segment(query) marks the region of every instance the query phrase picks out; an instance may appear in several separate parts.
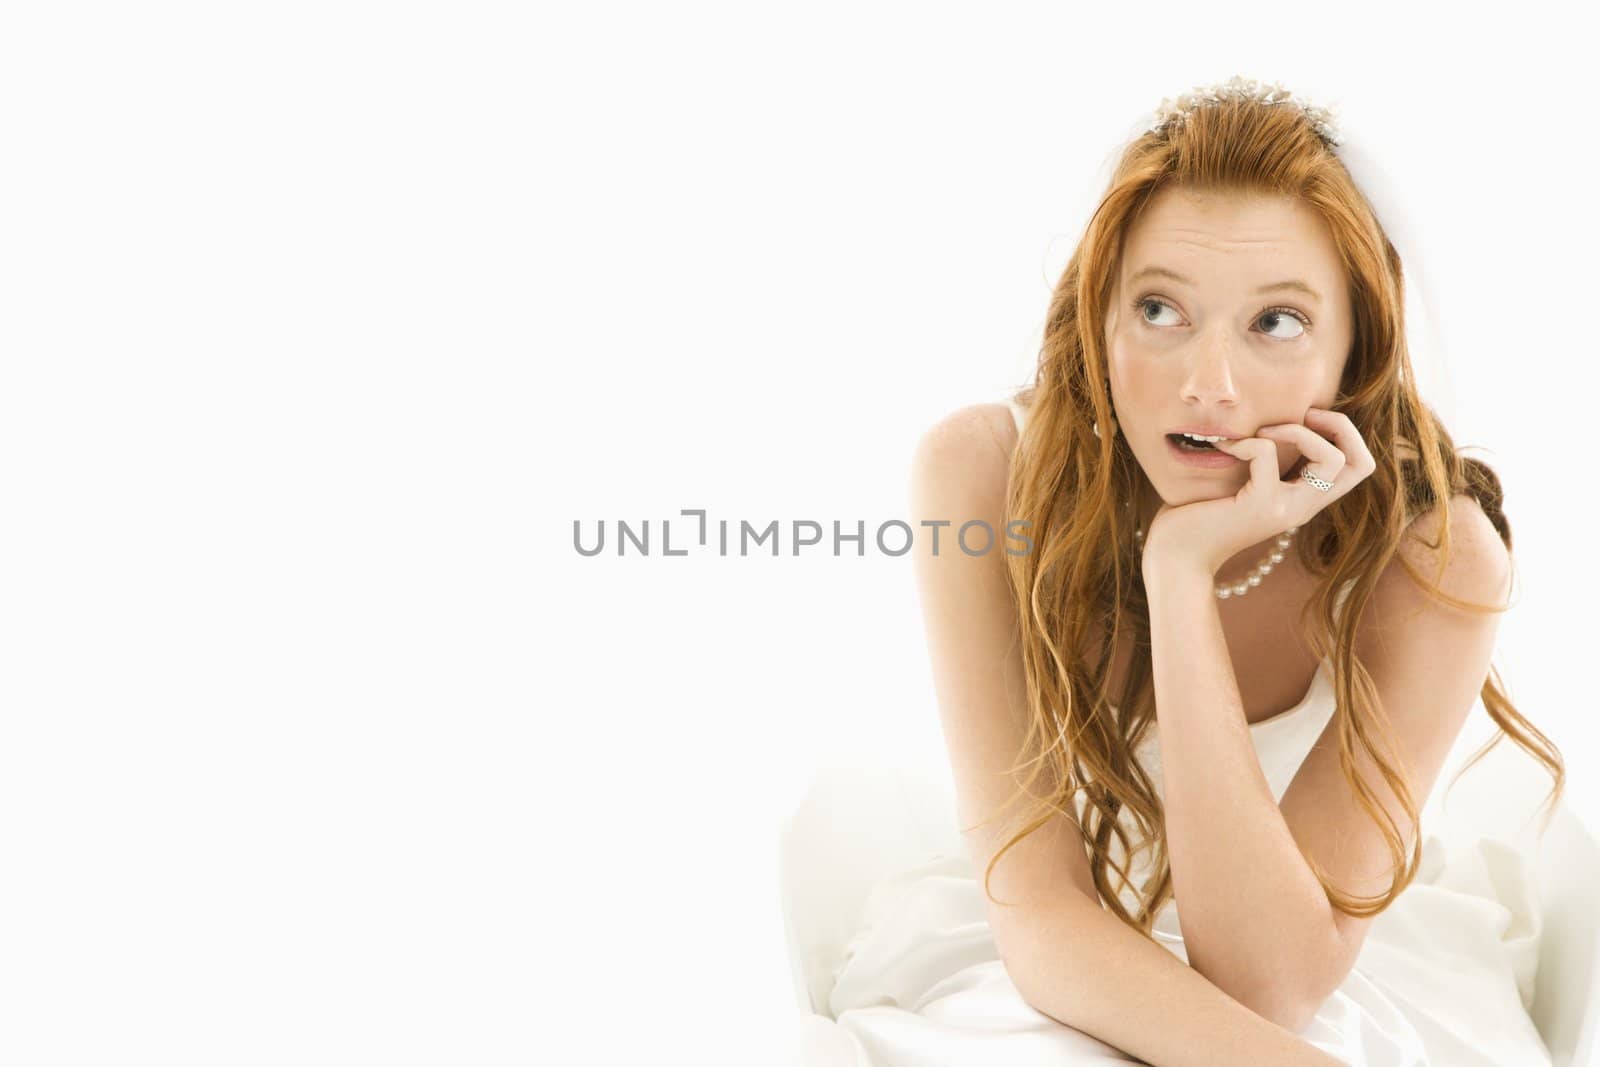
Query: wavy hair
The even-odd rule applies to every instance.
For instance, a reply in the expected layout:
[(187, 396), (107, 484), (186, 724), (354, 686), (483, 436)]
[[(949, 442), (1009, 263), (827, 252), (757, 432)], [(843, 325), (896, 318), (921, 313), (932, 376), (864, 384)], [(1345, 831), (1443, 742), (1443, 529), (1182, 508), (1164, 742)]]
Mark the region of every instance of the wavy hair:
[[(1182, 125), (1143, 133), (1127, 145), (1073, 255), (1053, 290), (1034, 379), (1017, 397), (1031, 412), (1011, 464), (1005, 519), (1028, 521), (1035, 547), (1006, 561), (1017, 607), (1030, 722), (1013, 774), (1030, 771), (1007, 807), (1032, 801), (984, 872), (984, 891), (1000, 858), (1032, 831), (1075, 806), (1098, 895), (1122, 921), (1148, 936), (1157, 914), (1173, 894), (1160, 799), (1134, 752), (1155, 721), (1148, 605), (1133, 542), (1132, 514), (1113, 502), (1136, 499), (1143, 473), (1121, 434), (1093, 435), (1090, 424), (1111, 425), (1114, 415), (1100, 382), (1106, 377), (1105, 319), (1125, 235), (1147, 201), (1162, 187), (1293, 196), (1319, 213), (1331, 230), (1351, 291), (1355, 331), (1336, 402), (1368, 442), (1377, 470), (1314, 517), (1294, 543), (1299, 560), (1318, 583), (1300, 618), (1315, 652), (1332, 660), (1341, 764), (1350, 785), (1390, 846), (1395, 876), (1388, 892), (1364, 898), (1341, 891), (1312, 857), (1306, 857), (1334, 907), (1354, 917), (1380, 914), (1414, 880), (1422, 859), (1421, 832), (1407, 851), (1403, 834), (1356, 766), (1357, 750), (1365, 752), (1416, 827), (1419, 812), (1372, 681), (1355, 652), (1355, 625), (1415, 517), (1438, 508), (1437, 569), (1430, 581), (1400, 555), (1402, 567), (1433, 599), (1476, 613), (1505, 611), (1507, 605), (1477, 605), (1450, 597), (1437, 584), (1450, 553), (1450, 500), (1463, 493), (1476, 499), (1509, 550), (1512, 542), (1497, 475), (1481, 461), (1461, 456), (1440, 419), (1417, 395), (1407, 350), (1401, 260), (1352, 176), (1298, 108), (1234, 99), (1196, 109)], [(1499, 731), (1454, 777), (1458, 778), (1507, 735), (1548, 769), (1554, 779), (1545, 826), (1565, 785), (1564, 763), (1557, 747), (1515, 709), (1492, 666), (1480, 696)], [(1132, 883), (1125, 813), (1137, 826), (1153, 870), (1130, 910), (1121, 895)], [(1114, 712), (1108, 690), (1112, 650), (1127, 631), (1134, 654)], [(1112, 620), (1089, 661), (1079, 661), (1094, 619)], [(1343, 610), (1335, 592), (1351, 582)]]

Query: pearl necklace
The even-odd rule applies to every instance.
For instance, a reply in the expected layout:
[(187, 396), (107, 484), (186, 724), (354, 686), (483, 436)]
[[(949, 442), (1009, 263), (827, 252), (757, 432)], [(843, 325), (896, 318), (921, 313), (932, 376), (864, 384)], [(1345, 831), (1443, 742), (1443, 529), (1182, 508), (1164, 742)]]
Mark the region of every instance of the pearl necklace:
[[(1258, 586), (1266, 575), (1271, 572), (1275, 565), (1283, 560), (1285, 552), (1291, 544), (1299, 528), (1291, 526), (1276, 541), (1276, 546), (1250, 573), (1246, 578), (1237, 583), (1225, 583), (1214, 588), (1217, 599), (1226, 599), (1243, 596), (1252, 588)], [(1137, 544), (1142, 551), (1143, 529), (1136, 529), (1135, 534)]]

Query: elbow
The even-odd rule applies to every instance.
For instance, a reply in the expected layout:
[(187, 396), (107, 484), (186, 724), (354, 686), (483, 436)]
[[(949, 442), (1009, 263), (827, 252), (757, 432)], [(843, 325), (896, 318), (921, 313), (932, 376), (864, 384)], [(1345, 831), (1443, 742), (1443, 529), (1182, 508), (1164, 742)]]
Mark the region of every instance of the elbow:
[(1266, 1018), (1294, 1034), (1298, 1035), (1308, 1028), (1317, 1015), (1321, 1003), (1309, 998), (1282, 999), (1270, 1008)]
[(1237, 972), (1222, 973), (1216, 968), (1197, 964), (1192, 955), (1189, 964), (1221, 991), (1260, 1017), (1276, 1024), (1297, 1035), (1311, 1022), (1323, 1002), (1313, 996), (1298, 975), (1287, 972), (1282, 965), (1268, 972), (1249, 975)]
[(1284, 953), (1250, 971), (1233, 970), (1225, 974), (1215, 973), (1215, 969), (1198, 968), (1221, 990), (1259, 1016), (1297, 1035), (1309, 1027), (1348, 969), (1348, 964), (1338, 970), (1336, 979), (1327, 966), (1325, 957), (1314, 951), (1298, 954)]
[(1328, 949), (1328, 957), (1310, 952), (1300, 958), (1298, 967), (1291, 965), (1254, 987), (1254, 996), (1245, 1003), (1260, 1015), (1297, 1035), (1307, 1029), (1350, 971), (1351, 958), (1341, 945)]
[(991, 926), (1002, 965), (1021, 999), (1036, 1012), (1065, 1026), (1084, 1029), (1083, 1011), (1107, 991), (1102, 981), (1087, 981), (1096, 968), (1079, 964), (1075, 949), (1085, 938), (1076, 925), (1075, 907), (1061, 906), (1023, 920), (992, 917)]
[(1288, 982), (1279, 981), (1234, 997), (1259, 1016), (1297, 1035), (1307, 1028), (1315, 1018), (1323, 1001)]

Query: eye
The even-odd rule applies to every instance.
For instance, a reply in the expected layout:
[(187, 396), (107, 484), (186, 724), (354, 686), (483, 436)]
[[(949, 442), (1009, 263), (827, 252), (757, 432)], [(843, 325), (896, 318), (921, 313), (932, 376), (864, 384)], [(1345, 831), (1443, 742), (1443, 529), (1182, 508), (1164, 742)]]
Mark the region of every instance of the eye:
[(1133, 307), (1142, 321), (1149, 325), (1156, 326), (1172, 325), (1168, 323), (1153, 322), (1146, 314), (1148, 308), (1153, 307), (1170, 311), (1175, 310), (1170, 305), (1155, 297), (1143, 296), (1134, 301)]
[[(1270, 336), (1286, 340), (1296, 339), (1302, 336), (1310, 325), (1309, 319), (1294, 309), (1286, 307), (1274, 307), (1263, 312), (1257, 317), (1258, 322), (1272, 321), (1274, 325), (1267, 330)], [(1295, 331), (1286, 335), (1271, 332), (1273, 329), (1286, 322), (1297, 324)]]
[[(1267, 309), (1258, 315), (1255, 321), (1269, 323), (1265, 331), (1270, 336), (1280, 340), (1294, 340), (1304, 335), (1311, 325), (1310, 319), (1294, 308), (1282, 306)], [(1133, 307), (1142, 322), (1149, 326), (1160, 327), (1172, 326), (1177, 323), (1158, 321), (1150, 315), (1150, 309), (1154, 308), (1157, 315), (1163, 310), (1176, 313), (1175, 309), (1162, 299), (1152, 296), (1142, 296), (1133, 302)], [(1285, 323), (1292, 323), (1296, 328), (1291, 332), (1285, 333), (1277, 332)]]

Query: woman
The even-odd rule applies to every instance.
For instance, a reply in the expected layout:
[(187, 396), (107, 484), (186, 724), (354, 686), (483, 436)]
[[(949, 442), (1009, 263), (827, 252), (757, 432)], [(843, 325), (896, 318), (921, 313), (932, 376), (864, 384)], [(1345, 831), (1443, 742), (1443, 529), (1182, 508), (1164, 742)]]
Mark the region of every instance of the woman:
[[(993, 1023), (958, 1026), (945, 999), (950, 1055), (965, 1040), (985, 1063), (1330, 1064), (1549, 1064), (1526, 1010), (1527, 975), (1496, 931), (1449, 925), (1449, 897), (1402, 912), (1406, 888), (1437, 889), (1439, 857), (1425, 851), (1419, 813), (1474, 702), (1553, 775), (1552, 809), (1565, 782), (1561, 754), (1508, 701), (1489, 665), (1511, 575), (1510, 534), (1494, 472), (1463, 456), (1416, 392), (1406, 350), (1400, 257), (1342, 161), (1328, 113), (1238, 78), (1169, 107), (1128, 147), (1052, 298), (1035, 381), (1006, 405), (973, 405), (940, 421), (919, 446), (912, 493), (918, 520), (981, 521), (1019, 534), (985, 555), (919, 545), (917, 570), (961, 824), (981, 876), (983, 917), (1002, 966), (950, 971), (939, 995), (978, 994)], [(868, 1017), (846, 1020), (881, 924), (859, 933), (835, 991), (834, 1013), (875, 1062), (895, 1062), (896, 1037)], [(1428, 944), (1468, 965), (1426, 974)], [(1374, 923), (1393, 907), (1394, 940), (1366, 942)]]

